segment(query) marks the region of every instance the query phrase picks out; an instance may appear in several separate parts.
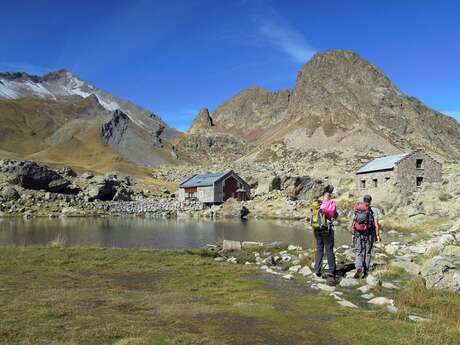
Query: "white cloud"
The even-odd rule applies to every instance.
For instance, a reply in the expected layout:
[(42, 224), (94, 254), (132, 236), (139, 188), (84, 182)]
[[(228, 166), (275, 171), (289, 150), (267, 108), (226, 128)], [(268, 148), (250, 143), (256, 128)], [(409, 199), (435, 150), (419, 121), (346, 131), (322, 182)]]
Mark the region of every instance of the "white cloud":
[(302, 33), (294, 28), (276, 13), (276, 12), (272, 10), (263, 14), (254, 16), (253, 19), (257, 27), (258, 34), (285, 53), (295, 62), (304, 63), (308, 61), (316, 51), (313, 47), (308, 44)]

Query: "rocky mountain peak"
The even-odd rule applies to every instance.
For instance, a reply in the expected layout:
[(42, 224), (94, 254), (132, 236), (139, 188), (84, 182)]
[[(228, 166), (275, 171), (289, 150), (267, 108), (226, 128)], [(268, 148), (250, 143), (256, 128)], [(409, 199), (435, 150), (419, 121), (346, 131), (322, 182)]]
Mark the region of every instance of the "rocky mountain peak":
[(361, 57), (356, 53), (344, 50), (334, 50), (329, 52), (315, 54), (310, 61), (306, 63), (298, 74), (296, 84), (295, 91), (303, 91), (304, 88), (321, 88), (328, 92), (333, 93), (342, 92), (345, 84), (350, 88), (386, 88), (396, 92), (399, 92), (389, 79), (376, 67)]
[(419, 101), (402, 93), (383, 72), (356, 53), (348, 50), (333, 50), (316, 54), (299, 71), (294, 89), (273, 92), (257, 87), (245, 89), (225, 102), (211, 113), (213, 123), (212, 132), (228, 133), (252, 143), (260, 144), (266, 141), (283, 141), (288, 147), (303, 150), (339, 150), (351, 151), (374, 150), (384, 153), (389, 153), (421, 147), (442, 154), (460, 156), (460, 127), (458, 122), (425, 106)]
[(66, 69), (59, 69), (61, 70), (54, 71), (44, 75), (41, 79), (44, 81), (48, 81), (57, 80), (65, 78), (77, 78), (73, 73)]
[(202, 108), (199, 112), (198, 114), (193, 121), (191, 126), (188, 132), (192, 134), (209, 131), (214, 125), (213, 120), (209, 112), (208, 108)]
[(251, 87), (242, 91), (224, 103), (212, 112), (213, 128), (214, 131), (225, 133), (230, 133), (249, 141), (257, 141), (266, 130), (276, 125), (283, 117), (287, 111), (290, 95), (290, 90), (282, 90), (278, 92), (272, 92), (257, 86)]

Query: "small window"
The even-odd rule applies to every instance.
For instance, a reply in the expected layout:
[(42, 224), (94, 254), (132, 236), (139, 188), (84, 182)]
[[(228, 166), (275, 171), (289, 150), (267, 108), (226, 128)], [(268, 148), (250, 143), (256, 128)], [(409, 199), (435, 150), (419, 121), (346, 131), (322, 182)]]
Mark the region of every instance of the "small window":
[(373, 185), (374, 187), (378, 187), (378, 179), (373, 179)]
[(389, 182), (391, 178), (388, 176), (386, 177), (385, 178), (385, 183), (388, 183)]
[(423, 183), (423, 177), (416, 177), (416, 185), (417, 187), (421, 187)]
[(423, 159), (416, 159), (416, 168), (419, 169), (423, 169)]
[(366, 188), (366, 180), (361, 180), (361, 188), (364, 189)]

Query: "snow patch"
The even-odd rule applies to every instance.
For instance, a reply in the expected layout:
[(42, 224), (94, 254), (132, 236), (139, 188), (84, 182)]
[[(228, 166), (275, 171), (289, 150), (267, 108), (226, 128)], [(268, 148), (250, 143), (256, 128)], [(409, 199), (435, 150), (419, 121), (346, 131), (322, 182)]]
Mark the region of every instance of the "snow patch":
[(55, 99), (55, 97), (49, 90), (44, 87), (39, 83), (34, 83), (30, 81), (26, 81), (23, 85), (29, 89), (30, 89), (31, 92), (36, 95), (43, 98), (47, 98), (51, 97), (51, 98)]
[(1, 79), (0, 78), (1, 83), (0, 84), (0, 97), (2, 98), (13, 99), (18, 98), (18, 96), (16, 92), (9, 87), (9, 82), (5, 80)]

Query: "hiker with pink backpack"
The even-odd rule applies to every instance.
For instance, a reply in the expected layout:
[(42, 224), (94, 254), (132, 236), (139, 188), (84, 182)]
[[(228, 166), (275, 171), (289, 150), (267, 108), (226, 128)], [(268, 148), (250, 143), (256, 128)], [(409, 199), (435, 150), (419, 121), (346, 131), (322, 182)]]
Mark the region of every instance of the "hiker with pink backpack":
[[(331, 193), (326, 192), (320, 206), (315, 211), (312, 206), (312, 214), (310, 217), (310, 221), (313, 229), (316, 242), (315, 267), (315, 272), (316, 276), (321, 277), (322, 273), (321, 271), (323, 258), (325, 253), (327, 258), (329, 272), (328, 272), (327, 277), (334, 281), (336, 272), (336, 264), (334, 250), (334, 237), (333, 222), (338, 216), (336, 204), (332, 199)], [(316, 203), (318, 205), (317, 200)]]
[(380, 232), (380, 226), (378, 220), (378, 209), (371, 207), (372, 197), (369, 195), (365, 195), (362, 202), (357, 203), (354, 208), (354, 214), (352, 222), (353, 243), (355, 244), (356, 256), (355, 267), (356, 265), (356, 272), (354, 276), (355, 279), (364, 278), (367, 276), (371, 265), (372, 253), (373, 245), (375, 241), (381, 241)]

